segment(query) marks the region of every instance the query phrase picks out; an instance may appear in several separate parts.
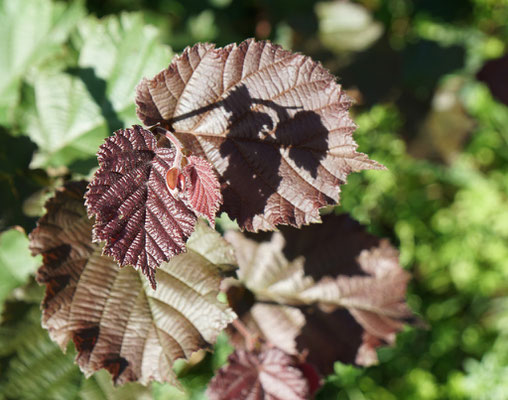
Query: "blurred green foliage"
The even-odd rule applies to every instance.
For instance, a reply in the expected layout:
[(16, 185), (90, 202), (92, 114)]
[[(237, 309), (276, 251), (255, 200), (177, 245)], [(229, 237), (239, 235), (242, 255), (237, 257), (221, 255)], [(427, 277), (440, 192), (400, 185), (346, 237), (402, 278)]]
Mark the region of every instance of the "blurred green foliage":
[[(508, 399), (508, 245), (508, 108), (492, 95), (487, 85), (477, 79), (477, 73), (488, 61), (505, 55), (508, 44), (508, 0), (358, 0), (345, 7), (334, 2), (246, 0), (112, 0), (106, 1), (0, 0), (0, 231), (0, 300), (9, 297), (0, 332), (0, 398), (116, 398), (104, 374), (86, 382), (72, 363), (72, 349), (64, 356), (38, 326), (39, 314), (33, 300), (26, 300), (25, 279), (34, 269), (21, 228), (29, 233), (51, 189), (70, 177), (88, 176), (96, 165), (94, 154), (105, 136), (136, 121), (133, 102), (134, 87), (142, 76), (149, 76), (168, 65), (172, 54), (197, 41), (212, 41), (222, 45), (250, 37), (267, 38), (318, 59), (335, 74), (357, 103), (352, 112), (359, 127), (355, 135), (360, 149), (389, 169), (351, 175), (336, 212), (349, 212), (374, 233), (387, 237), (400, 248), (402, 264), (414, 274), (407, 301), (426, 323), (426, 327), (410, 327), (399, 335), (396, 347), (379, 349), (380, 364), (365, 370), (336, 363), (335, 373), (327, 377), (318, 399)], [(153, 384), (147, 396), (159, 399), (203, 399), (207, 382), (232, 349), (222, 336), (213, 355), (209, 354), (196, 364), (179, 366), (185, 393), (167, 385)], [(54, 392), (40, 391), (48, 381)], [(11, 332), (25, 332), (13, 341)], [(495, 85), (507, 85), (507, 76)]]

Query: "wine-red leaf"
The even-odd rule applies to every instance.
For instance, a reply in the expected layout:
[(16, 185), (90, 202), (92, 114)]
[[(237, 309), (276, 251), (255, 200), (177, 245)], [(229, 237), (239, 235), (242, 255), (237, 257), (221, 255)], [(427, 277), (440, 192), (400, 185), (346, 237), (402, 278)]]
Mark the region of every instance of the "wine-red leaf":
[(357, 146), (352, 137), (355, 126), (348, 113), (351, 102), (331, 74), (318, 63), (303, 55), (286, 51), (279, 46), (266, 41), (247, 40), (238, 45), (234, 44), (218, 49), (211, 44), (199, 44), (184, 50), (181, 56), (175, 57), (169, 67), (150, 80), (143, 80), (138, 86), (136, 99), (138, 116), (147, 125), (159, 124), (173, 131), (187, 150), (208, 160), (219, 174), (224, 202), (222, 208), (246, 230), (272, 230), (279, 224), (298, 226), (320, 221), (318, 208), (338, 202), (340, 185), (345, 183), (349, 173), (365, 169), (378, 169), (383, 167), (355, 150)]
[(188, 358), (197, 350), (210, 347), (219, 332), (236, 317), (230, 308), (217, 299), (222, 272), (234, 262), (232, 250), (219, 234), (200, 221), (187, 244), (187, 251), (161, 264), (158, 290), (152, 290), (142, 273), (128, 266), (120, 269), (112, 258), (102, 255), (101, 245), (92, 242), (92, 221), (88, 218), (83, 202), (86, 182), (68, 184), (46, 203), (47, 213), (39, 220), (37, 228), (30, 234), (30, 246), (34, 254), (43, 254), (43, 264), (37, 272), (37, 281), (46, 285), (46, 294), (42, 304), (42, 325), (48, 330), (51, 337), (64, 351), (72, 338), (78, 352), (76, 361), (87, 376), (102, 368), (109, 370), (116, 383), (139, 381), (145, 384), (153, 380), (176, 382), (176, 376), (172, 369), (174, 361), (179, 358)]
[(158, 147), (155, 135), (137, 125), (130, 129), (120, 130), (106, 140), (99, 150), (98, 157), (100, 167), (89, 185), (86, 195), (86, 203), (89, 216), (95, 215), (94, 236), (95, 240), (105, 240), (104, 254), (112, 256), (122, 266), (131, 265), (142, 270), (155, 289), (155, 269), (163, 262), (184, 251), (186, 241), (195, 228), (196, 216), (182, 200), (172, 195), (166, 186), (166, 173), (172, 167), (175, 156), (175, 148)]
[[(363, 365), (370, 365), (378, 360), (374, 349), (380, 345), (394, 342), (396, 334), (412, 315), (404, 300), (409, 274), (398, 265), (398, 252), (384, 240), (380, 240), (369, 234), (357, 223), (346, 216), (325, 216), (323, 224), (312, 225), (299, 230), (287, 227), (272, 235), (271, 241), (258, 243), (237, 232), (228, 232), (225, 237), (234, 245), (239, 265), (238, 276), (257, 302), (252, 305), (252, 298), (245, 298), (251, 306), (250, 311), (246, 312), (241, 300), (228, 296), (235, 310), (242, 310), (241, 318), (248, 327), (287, 352), (294, 354), (305, 350), (309, 351), (308, 361), (318, 366), (321, 372), (330, 373), (334, 361), (353, 362)], [(242, 292), (232, 287), (238, 293)]]
[(294, 358), (277, 348), (272, 348), (259, 352), (250, 352), (242, 349), (238, 350), (229, 357), (227, 365), (219, 370), (210, 383), (207, 392), (209, 400), (240, 400), (244, 399), (255, 400), (304, 400), (309, 398), (309, 384)]
[(222, 201), (222, 196), (220, 190), (220, 185), (213, 168), (208, 161), (202, 158), (190, 155), (187, 159), (188, 163), (184, 168), (182, 173), (185, 180), (185, 198), (187, 203), (196, 215), (207, 218), (213, 228), (215, 225), (215, 216)]

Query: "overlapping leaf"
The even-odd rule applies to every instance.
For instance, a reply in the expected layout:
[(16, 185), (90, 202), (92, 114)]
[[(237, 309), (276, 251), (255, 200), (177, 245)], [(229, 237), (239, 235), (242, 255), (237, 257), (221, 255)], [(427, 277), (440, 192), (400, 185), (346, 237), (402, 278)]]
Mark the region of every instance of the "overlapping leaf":
[(301, 370), (297, 368), (297, 364), (294, 358), (277, 348), (274, 348), (259, 352), (249, 352), (243, 349), (238, 350), (229, 357), (227, 366), (223, 367), (211, 381), (207, 391), (208, 396), (210, 400), (233, 400), (238, 399), (261, 400), (306, 400), (309, 395), (309, 385)]
[[(335, 360), (367, 365), (377, 361), (375, 347), (383, 343), (394, 343), (395, 336), (411, 313), (404, 301), (409, 274), (399, 266), (397, 251), (384, 240), (380, 241), (367, 233), (356, 223), (346, 216), (328, 216), (323, 224), (306, 227), (300, 231), (290, 228), (282, 229), (282, 233), (273, 234), (270, 242), (257, 243), (237, 232), (229, 232), (226, 237), (234, 245), (239, 265), (238, 277), (254, 295), (257, 302), (242, 318), (248, 325), (277, 346), (290, 353), (309, 349), (309, 360), (317, 365), (322, 372), (329, 372)], [(235, 297), (230, 295), (230, 299), (235, 303)]]
[[(103, 140), (115, 130), (127, 127), (137, 122), (134, 103), (135, 87), (142, 77), (156, 73), (171, 55), (171, 49), (160, 44), (157, 29), (145, 25), (140, 14), (125, 13), (119, 16), (113, 16), (99, 20), (93, 16), (80, 20), (72, 37), (72, 44), (79, 53), (79, 59), (67, 68), (64, 64), (58, 71), (41, 69), (35, 71), (32, 81), (34, 92), (34, 104), (30, 109), (26, 110), (21, 121), (28, 135), (38, 146), (38, 150), (32, 162), (32, 166), (57, 166), (66, 165), (73, 168), (72, 163), (82, 159), (93, 157)], [(32, 23), (22, 24), (25, 30)], [(67, 16), (61, 16), (62, 20), (66, 20)]]
[(199, 216), (207, 218), (213, 228), (215, 225), (215, 216), (222, 201), (222, 196), (220, 192), (220, 186), (212, 166), (204, 159), (195, 156), (187, 157), (188, 163), (183, 170), (184, 178), (186, 181), (186, 199), (192, 210)]
[[(116, 383), (132, 381), (174, 381), (172, 366), (175, 359), (190, 356), (194, 351), (208, 346), (225, 326), (235, 318), (234, 313), (217, 299), (221, 277), (220, 270), (234, 262), (232, 252), (219, 234), (202, 225), (198, 226), (188, 245), (188, 251), (161, 265), (158, 274), (159, 289), (153, 291), (141, 274), (130, 267), (119, 268), (115, 261), (103, 255), (101, 247), (91, 242), (92, 226), (82, 202), (86, 184), (81, 182), (68, 185), (46, 204), (48, 211), (31, 235), (31, 247), (34, 254), (42, 254), (44, 262), (38, 273), (38, 281), (47, 285), (46, 294), (43, 303), (43, 326), (48, 329), (53, 340), (64, 349), (69, 339), (73, 340), (78, 351), (77, 361), (84, 373), (88, 375), (102, 368), (110, 370)], [(208, 248), (217, 248), (211, 255), (206, 254)]]
[(308, 57), (287, 51), (272, 43), (248, 40), (238, 45), (233, 44), (217, 49), (211, 44), (198, 44), (185, 50), (181, 56), (175, 58), (169, 67), (150, 80), (144, 80), (138, 85), (136, 102), (140, 119), (147, 125), (160, 124), (174, 131), (185, 147), (196, 155), (204, 156), (215, 168), (220, 176), (224, 200), (223, 209), (244, 228), (250, 230), (272, 230), (278, 223), (299, 226), (320, 220), (318, 209), (325, 205), (338, 203), (340, 185), (345, 183), (348, 173), (365, 169), (374, 169), (382, 167), (356, 151), (357, 146), (352, 137), (355, 126), (348, 114), (350, 101), (330, 73)]
[(13, 108), (18, 103), (21, 83), (30, 70), (52, 59), (62, 57), (63, 49), (61, 45), (65, 42), (70, 32), (85, 14), (85, 8), (81, 2), (73, 2), (68, 5), (47, 0), (1, 0), (0, 5), (0, 55), (0, 124), (4, 125), (13, 122), (14, 115)]
[(175, 197), (167, 190), (165, 179), (166, 173), (173, 165), (175, 154), (175, 148), (158, 147), (155, 136), (151, 132), (135, 125), (132, 129), (119, 130), (102, 145), (98, 153), (100, 168), (95, 174), (86, 194), (86, 202), (89, 215), (95, 215), (94, 238), (100, 240), (105, 240), (104, 254), (113, 256), (122, 266), (131, 265), (142, 270), (155, 289), (155, 269), (163, 262), (184, 251), (186, 241), (195, 228), (196, 216), (181, 199)]
[(70, 348), (64, 355), (59, 347), (49, 339), (47, 332), (40, 325), (41, 316), (38, 304), (24, 301), (8, 303), (7, 308), (8, 320), (0, 324), (0, 355), (3, 360), (0, 378), (0, 392), (5, 398), (31, 400), (52, 400), (56, 399), (77, 400), (147, 400), (152, 399), (149, 389), (139, 384), (132, 383), (119, 387), (114, 387), (106, 371), (102, 371), (96, 374), (90, 379), (85, 378), (73, 361), (74, 353)]

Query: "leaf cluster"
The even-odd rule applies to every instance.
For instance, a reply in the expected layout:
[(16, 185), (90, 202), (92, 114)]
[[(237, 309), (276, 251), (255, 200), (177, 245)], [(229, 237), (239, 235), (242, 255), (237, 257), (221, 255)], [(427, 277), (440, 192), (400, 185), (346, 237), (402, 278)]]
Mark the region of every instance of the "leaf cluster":
[[(363, 152), (386, 165), (390, 171), (351, 175), (342, 187), (340, 212), (346, 211), (378, 235), (388, 237), (401, 251), (401, 265), (414, 269), (416, 277), (408, 298), (412, 309), (418, 310), (433, 327), (430, 331), (409, 330), (398, 336), (398, 347), (377, 352), (383, 366), (359, 370), (347, 390), (352, 398), (360, 392), (367, 397), (414, 396), (445, 397), (450, 393), (466, 397), (463, 386), (479, 392), (483, 378), (466, 378), (494, 371), (502, 375), (504, 359), (481, 356), (490, 349), (499, 329), (486, 325), (483, 318), (493, 296), (504, 297), (506, 272), (505, 219), (506, 184), (504, 132), (505, 107), (490, 96), (489, 88), (473, 78), (483, 59), (494, 56), (503, 34), (499, 29), (503, 9), (495, 17), (487, 2), (473, 1), (478, 13), (461, 16), (468, 25), (461, 28), (438, 20), (432, 5), (398, 9), (397, 17), (388, 13), (387, 0), (375, 5), (359, 1), (385, 25), (385, 36), (365, 54), (361, 53), (349, 69), (330, 62), (333, 50), (328, 39), (348, 32), (325, 30), (326, 14), (319, 14), (319, 34), (329, 53), (301, 41), (301, 32), (292, 36), (293, 46), (326, 61), (325, 65), (341, 75), (344, 88), (352, 87), (362, 57), (379, 51), (388, 36), (393, 42), (410, 44), (389, 54), (402, 54), (408, 61), (395, 90), (385, 81), (373, 84), (357, 81), (365, 101), (354, 119), (361, 129), (354, 134)], [(1, 228), (20, 222), (29, 231), (45, 200), (73, 172), (87, 173), (94, 164), (97, 148), (112, 131), (139, 123), (133, 102), (136, 85), (143, 76), (152, 77), (170, 60), (171, 50), (159, 44), (157, 32), (132, 13), (100, 20), (86, 16), (78, 1), (69, 10), (47, 1), (31, 11), (20, 6), (10, 17), (13, 21), (18, 10), (32, 21), (44, 20), (55, 29), (34, 32), (49, 45), (24, 46), (31, 55), (26, 65), (19, 64), (20, 74), (6, 74), (15, 95), (5, 97), (3, 139), (10, 141), (0, 152), (6, 196), (2, 196)], [(288, 193), (263, 186), (265, 159), (258, 167), (260, 180), (237, 179), (233, 186), (243, 182), (263, 195), (260, 203), (249, 195), (238, 197), (227, 184), (235, 179), (236, 157), (223, 175), (214, 163), (213, 146), (207, 142), (205, 126), (190, 135), (180, 125), (204, 113), (196, 108), (196, 115), (165, 119), (156, 129), (147, 125), (144, 129), (157, 139), (157, 149), (171, 152), (176, 148), (165, 132), (173, 133), (183, 147), (193, 152), (185, 158), (208, 161), (223, 202), (204, 201), (199, 208), (196, 190), (192, 220), (204, 215), (212, 224), (218, 211), (226, 211), (239, 222), (254, 216), (252, 224), (281, 227), (279, 222), (262, 219), (267, 209), (285, 214), (290, 208), (277, 209)], [(322, 298), (305, 298), (296, 293), (275, 295), (261, 285), (256, 293), (240, 278), (242, 267), (239, 259), (230, 260), (218, 267), (223, 289), (231, 290), (222, 279), (224, 275), (239, 277), (233, 286), (243, 294), (238, 303), (247, 309), (240, 319), (263, 347), (268, 340), (252, 322), (251, 311), (262, 307), (284, 307), (304, 315), (289, 338), (301, 336), (312, 316), (321, 313), (329, 320), (336, 312), (334, 302), (323, 303)], [(403, 102), (413, 105), (416, 94), (429, 98), (434, 92), (437, 97), (453, 95), (465, 109), (448, 113), (430, 111), (424, 130), (439, 131), (439, 126), (458, 127), (470, 133), (461, 142), (436, 144), (437, 153), (426, 153), (425, 143), (419, 142), (423, 131), (412, 131), (411, 118)], [(18, 296), (16, 288), (38, 264), (27, 260), (11, 262), (27, 241), (21, 230), (11, 231), (1, 240), (7, 294)], [(292, 103), (273, 102), (286, 108), (280, 111), (247, 88), (263, 134), (284, 122), (284, 111), (291, 117), (304, 110)], [(293, 160), (305, 179), (313, 178), (314, 165), (325, 161), (319, 155), (317, 163), (301, 161), (292, 143), (282, 142), (280, 155), (272, 153), (273, 165)], [(194, 173), (168, 180), (167, 167), (155, 191), (174, 198), (170, 185), (178, 188), (177, 199), (191, 209), (186, 179), (198, 177)], [(231, 119), (234, 112), (218, 101), (204, 111), (221, 114), (222, 122), (236, 134), (251, 134)], [(437, 67), (453, 73), (451, 84), (436, 80), (440, 73), (430, 67), (424, 76), (414, 61), (424, 51)], [(389, 94), (401, 89), (401, 99), (392, 105), (373, 106), (370, 87)], [(229, 146), (250, 151), (251, 146), (231, 135), (227, 144), (219, 144), (218, 158), (237, 155)], [(300, 255), (307, 259), (305, 247), (290, 256), (286, 249), (290, 240), (280, 245), (286, 262), (292, 264)], [(465, 49), (464, 69), (457, 72), (453, 70), (458, 46)], [(228, 330), (236, 347), (245, 347), (245, 340), (230, 326)], [(272, 144), (259, 140), (260, 150), (245, 155), (253, 161)], [(304, 261), (304, 276), (313, 278), (312, 284), (323, 289), (322, 277), (309, 274)], [(406, 40), (399, 19), (413, 21)], [(156, 261), (148, 270), (157, 281), (162, 273)], [(354, 318), (348, 319), (359, 338), (365, 332)], [(210, 157), (192, 142), (193, 136), (209, 147)], [(340, 377), (346, 373), (336, 366), (335, 386), (341, 390)], [(176, 48), (182, 49), (189, 39), (173, 37)], [(247, 239), (275, 241), (268, 233)], [(451, 55), (441, 59), (434, 42)], [(220, 43), (229, 43), (221, 36), (229, 28), (219, 26)], [(237, 272), (221, 269), (228, 265), (238, 266)], [(193, 4), (185, 11), (186, 15), (200, 8)], [(270, 205), (250, 213), (252, 205)], [(275, 130), (276, 140), (282, 140), (284, 131)], [(135, 251), (130, 251), (130, 260), (141, 259)], [(219, 6), (213, 5), (215, 18), (220, 18)], [(297, 342), (293, 356), (305, 348)], [(494, 79), (489, 71), (479, 79)], [(350, 309), (341, 306), (342, 313), (351, 316)], [(275, 36), (275, 22), (280, 16), (271, 15)], [(291, 28), (296, 33), (298, 22), (290, 22)], [(298, 14), (302, 7), (294, 7), (290, 14)], [(423, 161), (412, 158), (409, 154), (428, 158)], [(240, 97), (233, 95), (231, 104), (237, 104)], [(424, 8), (429, 14), (414, 16)], [(156, 212), (163, 216), (167, 204)], [(459, 114), (462, 122), (452, 125)], [(336, 281), (337, 272), (327, 274)], [(403, 142), (394, 131), (405, 135)], [(3, 24), (15, 31), (15, 24)], [(15, 268), (23, 263), (27, 271)], [(219, 218), (218, 231), (224, 232)], [(119, 196), (132, 194), (119, 190)], [(458, 92), (456, 76), (461, 79)], [(276, 180), (277, 189), (284, 184)], [(496, 348), (502, 348), (502, 337)], [(223, 10), (239, 8), (231, 5)]]
[[(209, 387), (210, 397), (239, 396), (307, 398), (319, 387), (319, 375), (329, 373), (336, 359), (367, 366), (377, 362), (376, 347), (394, 343), (395, 335), (412, 316), (404, 300), (409, 275), (398, 265), (398, 254), (387, 241), (379, 241), (347, 216), (328, 216), (322, 224), (301, 228), (311, 222), (321, 222), (319, 208), (337, 203), (340, 188), (350, 172), (383, 167), (357, 151), (351, 134), (355, 127), (347, 113), (351, 103), (333, 77), (320, 64), (268, 42), (250, 40), (221, 48), (202, 43), (187, 49), (151, 80), (143, 79), (136, 89), (137, 115), (147, 125), (118, 130), (101, 145), (97, 154), (99, 165), (91, 180), (66, 182), (46, 204), (46, 212), (30, 236), (31, 253), (42, 256), (43, 262), (37, 273), (37, 282), (46, 285), (42, 323), (63, 351), (71, 339), (77, 349), (76, 362), (87, 377), (101, 369), (108, 370), (117, 384), (135, 381), (146, 384), (154, 380), (179, 385), (173, 368), (177, 359), (191, 360), (199, 349), (209, 349), (226, 325), (237, 350)], [(236, 219), (241, 230), (273, 230), (278, 225), (292, 225), (259, 244), (237, 232), (227, 232), (224, 238), (212, 228), (219, 210)], [(250, 371), (236, 389), (228, 387), (240, 368)], [(227, 293), (227, 305), (218, 296), (221, 289)], [(331, 337), (342, 338), (328, 349)], [(211, 228), (198, 218), (207, 218)]]

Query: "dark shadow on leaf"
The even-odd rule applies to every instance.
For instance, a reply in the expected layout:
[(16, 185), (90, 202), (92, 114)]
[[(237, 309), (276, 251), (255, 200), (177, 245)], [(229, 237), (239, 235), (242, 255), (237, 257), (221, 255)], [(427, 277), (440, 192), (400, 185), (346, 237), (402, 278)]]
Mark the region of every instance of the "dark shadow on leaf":
[[(321, 160), (328, 149), (327, 136), (329, 132), (321, 122), (321, 118), (316, 112), (303, 110), (292, 116), (287, 111), (302, 108), (283, 106), (271, 100), (265, 100), (251, 97), (248, 88), (244, 85), (240, 85), (221, 103), (227, 113), (231, 113), (229, 120), (228, 136), (233, 140), (256, 141), (262, 140), (266, 146), (275, 147), (274, 138), (280, 147), (289, 149), (289, 157), (301, 168), (305, 169), (315, 178)], [(259, 105), (274, 111), (278, 117), (276, 121), (266, 112), (259, 112)]]
[(379, 246), (380, 239), (367, 233), (361, 225), (345, 214), (340, 215), (328, 215), (322, 217), (324, 223), (309, 225), (300, 230), (289, 227), (281, 227), (280, 230), (284, 237), (286, 244), (283, 250), (287, 260), (293, 260), (302, 254), (305, 258), (304, 271), (316, 281), (326, 276), (336, 277), (340, 275), (351, 276), (363, 276), (367, 275), (358, 262), (358, 258), (361, 252)]
[[(223, 142), (220, 148), (220, 153), (222, 157), (228, 160), (228, 165), (223, 174), (223, 179), (227, 184), (223, 189), (224, 204), (228, 205), (229, 211), (238, 218), (240, 225), (246, 221), (263, 212), (270, 196), (276, 193), (282, 178), (278, 173), (282, 157), (274, 142), (268, 139), (269, 132), (275, 128), (272, 118), (267, 114), (256, 110), (255, 104), (246, 87), (242, 86), (234, 90), (222, 103), (225, 112), (230, 114), (227, 135), (228, 139)], [(250, 197), (246, 197), (247, 193), (251, 193)]]
[(347, 310), (343, 309), (339, 309), (331, 313), (325, 313), (315, 306), (306, 308), (301, 310), (304, 314), (306, 319), (306, 323), (296, 340), (299, 349), (309, 349), (307, 361), (316, 366), (323, 375), (327, 375), (333, 372), (333, 366), (335, 361), (340, 361), (344, 363), (355, 363), (357, 353), (359, 348), (362, 344), (362, 337), (363, 329), (355, 320)]
[[(292, 115), (288, 111), (300, 108), (283, 106), (274, 101), (252, 98), (246, 85), (239, 85), (223, 100), (177, 117), (170, 121), (172, 123), (199, 115), (221, 107), (228, 116), (228, 126), (225, 139), (220, 146), (221, 157), (228, 160), (228, 166), (222, 174), (222, 194), (229, 213), (238, 219), (241, 226), (258, 214), (263, 214), (270, 197), (280, 191), (283, 170), (295, 170), (291, 163), (295, 164), (297, 168), (307, 171), (313, 178), (317, 177), (320, 164), (328, 150), (328, 131), (321, 121), (320, 115), (312, 111), (299, 111)], [(281, 152), (287, 149), (288, 159), (284, 161)], [(300, 173), (296, 172), (294, 181), (298, 183)], [(281, 210), (280, 220), (284, 218), (284, 210)], [(275, 219), (274, 224), (280, 223)], [(289, 166), (283, 165), (289, 162)]]
[[(285, 244), (283, 252), (288, 261), (292, 261), (299, 257), (304, 256), (304, 267), (305, 275), (310, 276), (317, 281), (326, 276), (336, 277), (340, 275), (349, 276), (365, 276), (369, 275), (361, 268), (357, 258), (363, 250), (369, 250), (379, 246), (381, 239), (366, 232), (364, 227), (346, 214), (335, 215), (329, 214), (322, 216), (322, 224), (311, 224), (300, 229), (288, 226), (282, 226), (278, 228), (284, 237)], [(261, 232), (257, 233), (243, 232), (244, 236), (259, 243), (270, 241), (273, 232)]]
[(97, 76), (93, 68), (85, 68), (75, 67), (73, 68), (68, 68), (66, 72), (82, 80), (86, 87), (89, 93), (100, 108), (103, 116), (107, 122), (109, 132), (113, 132), (124, 127), (124, 123), (118, 116), (107, 96), (106, 90), (107, 89), (105, 80)]

